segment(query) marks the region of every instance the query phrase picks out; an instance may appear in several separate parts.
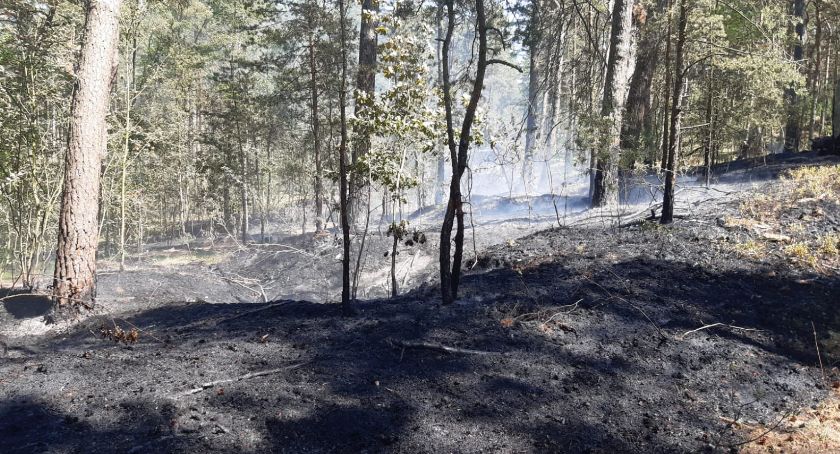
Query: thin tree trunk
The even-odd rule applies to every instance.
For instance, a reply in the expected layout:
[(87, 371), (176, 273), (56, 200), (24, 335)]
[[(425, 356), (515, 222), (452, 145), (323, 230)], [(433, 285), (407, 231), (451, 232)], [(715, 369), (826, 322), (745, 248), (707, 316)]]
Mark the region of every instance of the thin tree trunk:
[(341, 134), (339, 149), (339, 175), (342, 240), (343, 245), (342, 266), (342, 310), (348, 316), (352, 311), (350, 296), (350, 229), (348, 181), (347, 144), (348, 139), (346, 109), (347, 47), (346, 38), (346, 14), (344, 0), (338, 0), (340, 19), (341, 77), (339, 95), (339, 99)]
[[(454, 0), (446, 0), (448, 23), (443, 48), (443, 91), (447, 128), (447, 140), (452, 160), (453, 173), (451, 178), (449, 199), (441, 231), (440, 249), (441, 287), (443, 304), (450, 304), (457, 298), (463, 254), (464, 222), (463, 204), (460, 184), (467, 165), (472, 126), (483, 87), (487, 64), (487, 31), (483, 0), (476, 0), (476, 26), (478, 34), (477, 66), (468, 104), (467, 104), (459, 135), (459, 141), (456, 147), (454, 130), (449, 61), (449, 54), (455, 22)], [(454, 254), (451, 254), (452, 228), (457, 219), (457, 228), (454, 240), (455, 246)]]
[(671, 62), (672, 34), (672, 19), (671, 2), (668, 0), (667, 9), (667, 18), (665, 58), (665, 79), (663, 95), (664, 104), (663, 109), (663, 125), (661, 162), (660, 169), (664, 172), (667, 166), (669, 142), (670, 138), (670, 106), (672, 79), (673, 75)]
[(126, 242), (126, 193), (128, 166), (128, 158), (130, 153), (131, 145), (130, 141), (131, 133), (132, 89), (134, 81), (136, 62), (137, 46), (136, 37), (136, 23), (131, 32), (135, 34), (132, 38), (132, 43), (131, 56), (128, 61), (129, 67), (126, 73), (126, 80), (124, 98), (125, 106), (124, 144), (121, 162), (120, 189), (120, 219), (119, 242), (119, 270), (124, 272), (125, 266)]
[(525, 190), (528, 194), (532, 188), (534, 175), (534, 161), (535, 149), (539, 141), (537, 136), (539, 131), (537, 113), (540, 106), (539, 98), (541, 78), (541, 74), (539, 62), (540, 54), (540, 22), (539, 18), (540, 10), (540, 0), (532, 0), (532, 9), (530, 13), (530, 18), (528, 42), (529, 54), (529, 76), (526, 118), (526, 136), (522, 170), (522, 176)]
[[(436, 8), (436, 54), (437, 76), (437, 86), (442, 89), (443, 82), (442, 81), (443, 76), (442, 71), (442, 56), (443, 34), (442, 26), (443, 6), (443, 0), (438, 0)], [(443, 203), (445, 192), (445, 155), (444, 150), (440, 150), (437, 160), (435, 195), (435, 205), (438, 206)]]
[(320, 233), (324, 228), (323, 213), (323, 172), (321, 156), (320, 143), (319, 115), (318, 110), (319, 106), (317, 82), (317, 73), (314, 36), (310, 35), (309, 44), (310, 81), (311, 103), (311, 123), (313, 138), (314, 157), (316, 170), (315, 173), (314, 192), (315, 200), (315, 215), (316, 233)]
[(815, 37), (812, 54), (812, 59), (814, 67), (811, 76), (811, 85), (810, 89), (811, 97), (811, 103), (809, 111), (808, 124), (809, 129), (808, 138), (810, 140), (814, 138), (815, 129), (816, 123), (815, 119), (816, 115), (816, 107), (820, 92), (821, 55), (822, 37), (823, 32), (822, 27), (821, 9), (822, 3), (820, 0), (814, 1), (816, 28)]
[[(785, 132), (785, 151), (790, 152), (794, 152), (799, 151), (801, 138), (800, 109), (800, 96), (793, 87), (786, 90), (786, 96), (788, 103), (788, 117)], [(798, 21), (795, 27), (795, 31), (797, 39), (794, 46), (793, 55), (794, 64), (799, 66), (804, 57), (805, 31), (804, 17), (805, 9), (805, 0), (793, 0), (793, 16)]]
[(833, 128), (833, 136), (840, 139), (840, 79), (837, 80), (835, 89), (833, 101), (833, 120), (832, 124)]
[(85, 33), (71, 105), (71, 115), (68, 145), (65, 163), (65, 176), (61, 207), (59, 215), (58, 242), (53, 286), (55, 299), (52, 319), (67, 317), (78, 310), (80, 305), (89, 305), (95, 302), (96, 288), (97, 215), (99, 202), (101, 159), (106, 154), (108, 136), (106, 118), (109, 106), (109, 91), (114, 78), (119, 36), (119, 19), (121, 0), (92, 0), (86, 4)]
[(682, 93), (684, 86), (684, 50), (687, 22), (686, 0), (680, 0), (679, 6), (680, 10), (677, 41), (675, 48), (674, 84), (673, 91), (670, 133), (668, 144), (667, 164), (665, 171), (665, 183), (662, 212), (660, 221), (663, 225), (673, 222), (674, 198), (674, 190), (676, 182), (676, 171), (678, 164), (678, 149), (679, 145), (682, 113)]
[(705, 118), (707, 125), (707, 131), (704, 146), (704, 174), (705, 184), (707, 188), (711, 185), (711, 157), (713, 145), (714, 117), (714, 66), (709, 66), (708, 71), (707, 98), (706, 103)]

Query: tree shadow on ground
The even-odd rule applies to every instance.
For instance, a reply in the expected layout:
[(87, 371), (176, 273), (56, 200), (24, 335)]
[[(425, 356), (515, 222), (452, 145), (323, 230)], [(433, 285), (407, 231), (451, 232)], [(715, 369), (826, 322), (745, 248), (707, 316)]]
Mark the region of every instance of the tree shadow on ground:
[[(440, 307), (432, 289), (422, 288), (393, 300), (359, 302), (357, 317), (343, 318), (336, 305), (289, 301), (266, 304), (175, 304), (146, 311), (126, 319), (92, 319), (36, 355), (27, 371), (4, 366), (3, 373), (21, 372), (0, 406), (0, 433), (22, 452), (42, 446), (57, 451), (83, 451), (94, 445), (102, 452), (198, 450), (260, 452), (475, 452), (479, 451), (630, 452), (688, 452), (725, 449), (744, 439), (731, 420), (770, 424), (798, 405), (809, 405), (825, 395), (816, 365), (810, 322), (816, 320), (820, 335), (840, 327), (830, 311), (839, 294), (835, 281), (800, 282), (791, 277), (734, 271), (713, 273), (679, 262), (637, 258), (585, 272), (552, 262), (520, 270), (492, 269), (465, 275), (461, 301)], [(129, 347), (113, 345), (91, 334), (101, 322), (141, 327), (141, 342)], [(188, 396), (182, 393), (202, 383), (275, 368), (283, 370), (260, 377), (216, 384)], [(431, 348), (411, 346), (411, 341), (477, 350), (484, 354), (447, 354)], [(718, 326), (683, 336), (686, 332), (717, 321), (749, 330)], [(46, 387), (36, 400), (22, 390)], [(46, 372), (37, 372), (36, 363), (48, 364)], [(73, 390), (68, 398), (61, 385)]]
[(45, 295), (32, 295), (31, 291), (23, 289), (12, 289), (0, 288), (0, 295), (5, 311), (15, 319), (25, 319), (29, 318), (42, 317), (50, 311), (52, 304), (50, 297)]

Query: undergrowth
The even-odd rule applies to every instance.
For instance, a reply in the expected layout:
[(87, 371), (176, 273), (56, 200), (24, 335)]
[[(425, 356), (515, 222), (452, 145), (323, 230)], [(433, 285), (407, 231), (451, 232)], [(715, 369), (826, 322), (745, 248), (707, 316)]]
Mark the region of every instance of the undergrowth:
[(726, 217), (722, 225), (727, 228), (751, 232), (750, 238), (735, 244), (734, 249), (738, 254), (749, 258), (759, 259), (776, 252), (793, 266), (820, 272), (837, 271), (840, 267), (840, 232), (826, 229), (828, 215), (837, 213), (840, 206), (840, 165), (802, 167), (785, 172), (772, 190), (757, 193), (743, 199), (739, 206), (740, 218)]

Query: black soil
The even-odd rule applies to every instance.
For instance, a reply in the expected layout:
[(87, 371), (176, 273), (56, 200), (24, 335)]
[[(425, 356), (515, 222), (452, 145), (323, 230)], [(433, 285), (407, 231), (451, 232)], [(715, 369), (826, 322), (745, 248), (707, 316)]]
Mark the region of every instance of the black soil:
[[(64, 333), (10, 341), (9, 352), (0, 362), (0, 436), (2, 452), (638, 452), (729, 452), (749, 439), (735, 422), (771, 426), (790, 413), (815, 404), (826, 396), (839, 352), (823, 351), (824, 381), (816, 352), (812, 323), (821, 342), (840, 329), (836, 306), (840, 292), (837, 277), (802, 273), (776, 257), (748, 261), (732, 251), (727, 231), (718, 226), (713, 212), (663, 228), (647, 224), (615, 230), (559, 229), (542, 232), (481, 252), (465, 277), (459, 302), (442, 307), (434, 287), (421, 287), (397, 299), (358, 302), (356, 316), (343, 317), (337, 305), (303, 302), (211, 304), (202, 299), (141, 309), (123, 318), (93, 317)], [(137, 343), (128, 346), (100, 337), (101, 328), (141, 329)], [(203, 383), (244, 377), (199, 389)], [(131, 282), (131, 271), (121, 277)]]

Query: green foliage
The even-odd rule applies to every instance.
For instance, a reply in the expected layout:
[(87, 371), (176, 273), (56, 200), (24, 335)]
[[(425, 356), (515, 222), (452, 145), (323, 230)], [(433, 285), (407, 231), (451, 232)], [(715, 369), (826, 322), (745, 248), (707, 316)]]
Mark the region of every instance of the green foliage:
[(379, 69), (387, 83), (386, 88), (372, 97), (363, 92), (356, 92), (356, 104), (363, 107), (351, 122), (354, 135), (373, 138), (371, 150), (359, 160), (354, 171), (385, 188), (394, 199), (402, 200), (402, 191), (416, 186), (420, 181), (408, 171), (407, 160), (416, 153), (431, 154), (439, 148), (445, 130), (443, 110), (438, 101), (440, 92), (431, 85), (428, 67), (432, 56), (427, 42), (417, 32), (416, 27), (428, 33), (428, 28), (422, 24), (407, 25), (403, 20), (393, 15), (380, 15), (377, 32), (388, 38), (379, 48)]

